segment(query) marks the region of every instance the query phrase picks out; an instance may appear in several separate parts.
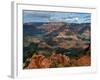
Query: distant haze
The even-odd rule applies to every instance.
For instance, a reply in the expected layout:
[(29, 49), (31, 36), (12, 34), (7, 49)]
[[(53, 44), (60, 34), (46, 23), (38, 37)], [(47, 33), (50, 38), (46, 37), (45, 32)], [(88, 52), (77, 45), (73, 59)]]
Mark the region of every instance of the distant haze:
[(91, 13), (84, 13), (70, 12), (61, 12), (47, 11), (36, 11), (32, 10), (34, 11), (28, 10), (24, 10), (23, 13), (23, 21), (24, 23), (33, 22), (59, 22), (74, 23), (91, 23)]

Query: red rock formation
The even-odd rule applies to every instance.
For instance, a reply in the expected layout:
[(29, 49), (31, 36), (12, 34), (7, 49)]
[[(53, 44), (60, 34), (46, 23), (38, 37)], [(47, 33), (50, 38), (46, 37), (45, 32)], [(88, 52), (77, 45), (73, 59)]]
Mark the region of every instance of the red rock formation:
[(77, 64), (80, 66), (90, 66), (91, 64), (91, 60), (90, 56), (85, 55), (85, 56), (80, 57), (77, 61)]

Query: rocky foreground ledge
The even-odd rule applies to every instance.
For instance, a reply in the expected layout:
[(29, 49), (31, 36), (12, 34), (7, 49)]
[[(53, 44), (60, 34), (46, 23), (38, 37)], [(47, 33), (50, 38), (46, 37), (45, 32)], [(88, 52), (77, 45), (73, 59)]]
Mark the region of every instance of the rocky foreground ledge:
[(79, 57), (71, 57), (61, 54), (57, 54), (53, 53), (52, 55), (47, 57), (47, 56), (42, 55), (44, 54), (35, 54), (29, 59), (27, 59), (23, 66), (25, 70), (26, 69), (30, 69), (43, 68), (53, 68), (68, 67), (72, 67), (76, 66), (74, 67), (79, 66), (90, 66), (91, 64), (91, 59), (90, 55), (82, 55)]

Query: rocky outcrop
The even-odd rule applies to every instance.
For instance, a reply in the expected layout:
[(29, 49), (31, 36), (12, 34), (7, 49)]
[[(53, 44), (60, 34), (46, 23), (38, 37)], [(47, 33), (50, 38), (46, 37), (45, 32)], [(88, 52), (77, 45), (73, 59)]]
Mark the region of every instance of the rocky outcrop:
[(36, 55), (33, 55), (29, 64), (26, 68), (28, 69), (39, 68), (44, 68), (57, 67), (63, 67), (71, 65), (70, 64), (70, 58), (67, 56), (60, 54), (53, 54), (49, 57), (45, 57), (44, 55), (40, 54)]

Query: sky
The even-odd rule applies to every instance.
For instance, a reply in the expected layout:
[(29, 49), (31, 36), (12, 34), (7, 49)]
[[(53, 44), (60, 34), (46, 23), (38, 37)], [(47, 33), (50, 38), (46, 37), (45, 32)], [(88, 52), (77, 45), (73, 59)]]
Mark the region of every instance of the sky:
[(40, 11), (28, 10), (24, 10), (23, 13), (23, 21), (24, 23), (33, 22), (60, 22), (75, 23), (90, 23), (91, 21), (91, 13), (81, 13), (77, 12), (79, 13), (73, 12), (61, 12), (47, 11)]

